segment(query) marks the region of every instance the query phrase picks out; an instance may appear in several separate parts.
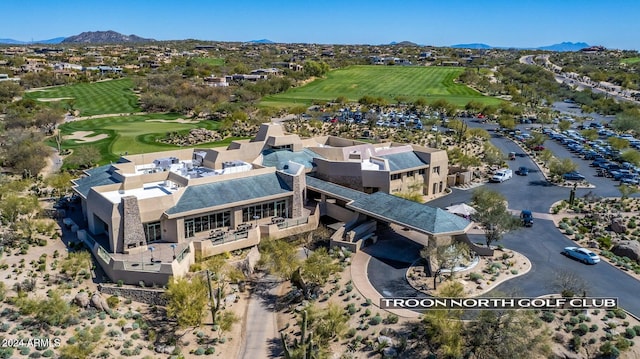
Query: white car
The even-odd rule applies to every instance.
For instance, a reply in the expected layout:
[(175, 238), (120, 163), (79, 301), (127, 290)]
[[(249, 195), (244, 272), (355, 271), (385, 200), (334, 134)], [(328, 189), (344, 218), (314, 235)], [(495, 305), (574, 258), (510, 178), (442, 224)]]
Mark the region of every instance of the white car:
[(600, 257), (593, 252), (585, 248), (579, 247), (566, 247), (561, 253), (566, 256), (580, 261), (586, 264), (595, 264), (600, 262)]
[(498, 170), (493, 176), (492, 175), (491, 182), (496, 182), (501, 183), (512, 178), (513, 174), (512, 170), (508, 169), (500, 169), (502, 170)]
[(438, 132), (438, 127), (435, 125), (434, 124), (431, 128), (431, 131), (436, 132)]

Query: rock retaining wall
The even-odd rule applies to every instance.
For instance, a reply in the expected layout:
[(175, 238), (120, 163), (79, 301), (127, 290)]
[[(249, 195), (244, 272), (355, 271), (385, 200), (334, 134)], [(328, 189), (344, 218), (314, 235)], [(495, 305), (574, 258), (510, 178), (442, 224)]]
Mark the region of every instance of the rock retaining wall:
[(135, 301), (152, 305), (166, 306), (167, 302), (166, 298), (164, 296), (165, 291), (162, 289), (153, 289), (129, 287), (119, 287), (115, 285), (108, 285), (100, 284), (97, 289), (102, 293), (109, 295), (115, 295)]

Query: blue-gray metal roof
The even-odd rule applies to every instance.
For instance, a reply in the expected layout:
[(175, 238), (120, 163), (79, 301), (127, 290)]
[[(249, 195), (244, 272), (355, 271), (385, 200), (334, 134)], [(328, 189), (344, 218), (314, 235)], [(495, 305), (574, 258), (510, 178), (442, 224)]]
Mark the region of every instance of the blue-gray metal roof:
[(390, 167), (391, 172), (414, 168), (418, 167), (422, 167), (427, 163), (423, 161), (412, 151), (406, 152), (385, 155), (379, 156), (388, 160)]
[(287, 150), (273, 151), (275, 150), (267, 150), (263, 151), (263, 160), (262, 165), (268, 167), (275, 167), (279, 170), (282, 170), (289, 160), (305, 166), (305, 168), (310, 169), (313, 167), (313, 158), (323, 158), (316, 153), (306, 148), (302, 150), (295, 152)]
[(260, 175), (234, 179), (218, 182), (189, 186), (178, 201), (176, 205), (170, 208), (165, 212), (168, 214), (175, 214), (249, 200), (254, 200), (259, 201), (260, 198), (274, 195), (291, 193), (292, 189), (275, 173)]
[(112, 184), (119, 183), (119, 181), (112, 177), (113, 170), (111, 164), (102, 166), (86, 170), (85, 172), (87, 176), (73, 180), (75, 184), (74, 188), (77, 192), (86, 198), (89, 192), (92, 187)]
[(424, 232), (434, 235), (455, 232), (462, 232), (469, 226), (470, 222), (463, 218), (445, 211), (441, 209), (428, 206), (392, 195), (381, 192), (377, 192), (373, 194), (358, 198), (354, 202), (347, 204), (347, 207), (375, 218), (386, 221), (397, 223)]
[(307, 187), (324, 192), (339, 198), (346, 201), (350, 201), (355, 200), (359, 198), (369, 196), (365, 193), (329, 182), (307, 175), (306, 179), (306, 183)]

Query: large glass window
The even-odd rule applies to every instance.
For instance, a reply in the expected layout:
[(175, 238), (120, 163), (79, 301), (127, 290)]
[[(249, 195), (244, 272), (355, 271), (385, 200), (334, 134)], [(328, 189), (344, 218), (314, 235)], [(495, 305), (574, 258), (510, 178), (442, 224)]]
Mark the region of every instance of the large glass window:
[(143, 224), (143, 225), (145, 236), (147, 243), (150, 243), (162, 240), (161, 235), (161, 226), (160, 222), (153, 222), (151, 223), (147, 223)]
[(288, 208), (286, 200), (277, 200), (279, 201), (267, 202), (246, 207), (243, 208), (243, 222), (249, 222), (255, 219), (256, 215), (258, 218), (279, 217), (288, 217)]
[(194, 237), (196, 233), (203, 232), (218, 228), (230, 226), (230, 211), (226, 211), (224, 212), (214, 213), (192, 218), (185, 219), (185, 238)]

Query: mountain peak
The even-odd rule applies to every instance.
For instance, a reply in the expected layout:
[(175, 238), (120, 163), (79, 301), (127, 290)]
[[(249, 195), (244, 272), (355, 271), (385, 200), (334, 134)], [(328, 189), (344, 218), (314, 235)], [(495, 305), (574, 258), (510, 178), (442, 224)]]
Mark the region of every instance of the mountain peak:
[(108, 31), (94, 31), (84, 32), (67, 38), (62, 41), (62, 43), (91, 43), (95, 44), (100, 43), (133, 43), (152, 42), (156, 40), (144, 38), (134, 35), (124, 35), (108, 29)]

